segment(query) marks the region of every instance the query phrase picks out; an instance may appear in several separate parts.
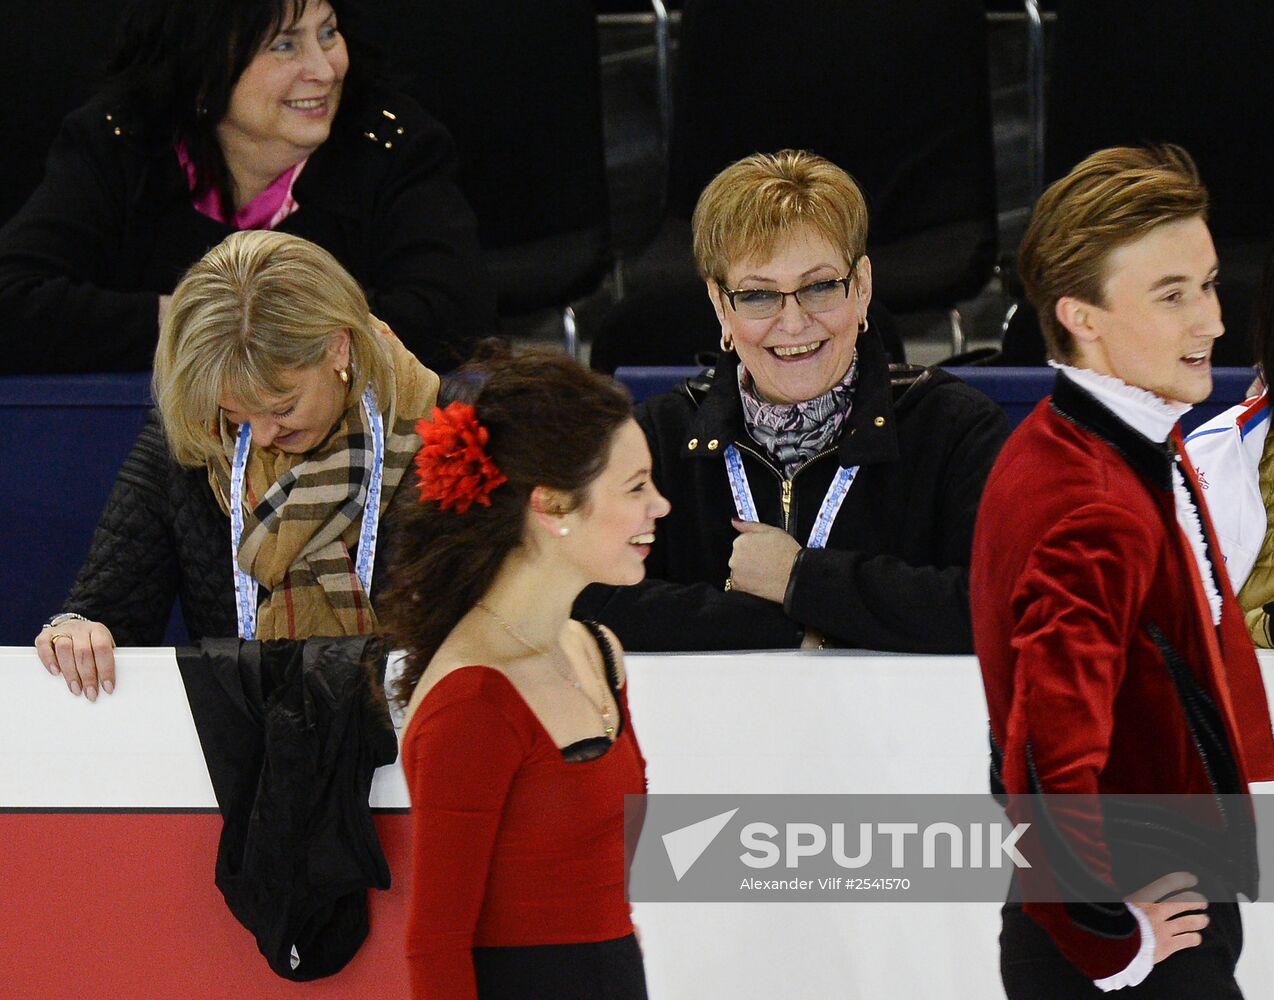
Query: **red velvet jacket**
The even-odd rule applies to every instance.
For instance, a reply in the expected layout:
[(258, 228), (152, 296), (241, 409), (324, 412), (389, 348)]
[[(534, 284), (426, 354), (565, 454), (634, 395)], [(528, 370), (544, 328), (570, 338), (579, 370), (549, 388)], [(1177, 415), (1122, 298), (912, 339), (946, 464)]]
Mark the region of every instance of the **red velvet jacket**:
[[(1002, 783), (1008, 793), (1246, 793), (1248, 781), (1274, 778), (1274, 738), (1258, 664), (1220, 558), (1220, 550), (1177, 430), (1167, 445), (1152, 442), (1128, 426), (1061, 373), (1052, 392), (1011, 436), (988, 479), (975, 531), (970, 581), (975, 646), (985, 681), (992, 738), (1002, 755)], [(1100, 979), (1124, 969), (1138, 951), (1140, 933), (1130, 911), (1027, 902), (1025, 908), (1084, 975)], [(1222, 607), (1220, 626), (1214, 627), (1193, 554), (1176, 520), (1171, 469), (1177, 461), (1195, 498)], [(1211, 746), (1203, 744), (1168, 665), (1174, 655), (1187, 685), (1196, 682), (1210, 698), (1222, 722)], [(1094, 877), (1109, 880), (1109, 865), (1088, 857)]]

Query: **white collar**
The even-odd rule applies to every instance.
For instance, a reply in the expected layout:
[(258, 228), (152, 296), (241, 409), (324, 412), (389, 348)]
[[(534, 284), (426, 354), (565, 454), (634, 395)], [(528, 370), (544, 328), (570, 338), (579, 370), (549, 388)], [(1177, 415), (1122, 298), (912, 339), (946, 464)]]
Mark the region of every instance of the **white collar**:
[(1050, 360), (1050, 366), (1060, 371), (1094, 397), (1123, 422), (1150, 440), (1161, 443), (1166, 441), (1176, 423), (1192, 408), (1190, 404), (1166, 400), (1148, 390), (1131, 385), (1114, 376), (1105, 375), (1089, 369), (1075, 367)]

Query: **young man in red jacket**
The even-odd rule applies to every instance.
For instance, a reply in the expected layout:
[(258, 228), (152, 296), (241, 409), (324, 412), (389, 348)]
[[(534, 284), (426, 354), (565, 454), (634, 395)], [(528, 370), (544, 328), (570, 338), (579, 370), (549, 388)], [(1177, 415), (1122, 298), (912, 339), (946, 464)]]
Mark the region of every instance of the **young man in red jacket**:
[[(1207, 196), (1188, 153), (1178, 147), (1116, 148), (1093, 153), (1041, 197), (1019, 251), (1020, 274), (1041, 321), (1057, 379), (1053, 391), (1010, 437), (987, 482), (975, 531), (970, 581), (974, 636), (990, 709), (994, 783), (1012, 795), (1247, 794), (1249, 781), (1274, 778), (1274, 741), (1259, 669), (1177, 426), (1180, 415), (1211, 392), (1210, 354), (1223, 329), (1216, 295), (1217, 257), (1206, 222)], [(1004, 909), (1001, 968), (1009, 999), (1095, 996), (1124, 987), (1126, 997), (1239, 997), (1233, 972), (1243, 938), (1234, 894), (1254, 892), (1256, 865), (1240, 850), (1208, 874), (1165, 868), (1143, 885), (1121, 887), (1127, 876), (1102, 833), (1070, 842), (1090, 886), (1108, 887), (1121, 902), (1043, 902), (1017, 884)], [(1226, 833), (1230, 844), (1251, 836), (1250, 811), (1246, 801)]]

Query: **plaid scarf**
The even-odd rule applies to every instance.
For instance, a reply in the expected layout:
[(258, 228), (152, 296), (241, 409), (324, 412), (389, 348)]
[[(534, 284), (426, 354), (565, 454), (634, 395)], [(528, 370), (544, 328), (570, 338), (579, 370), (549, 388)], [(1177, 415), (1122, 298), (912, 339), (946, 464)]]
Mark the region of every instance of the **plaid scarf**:
[[(360, 398), (353, 401), (321, 447), (301, 456), (256, 447), (249, 450), (244, 485), (244, 528), (237, 563), (268, 593), (258, 608), (256, 639), (367, 634), (377, 629), (377, 618), (356, 574), (352, 552), (357, 549), (364, 507), (372, 477), (372, 430)], [(383, 515), (419, 447), (414, 422), (432, 411), (440, 380), (411, 354), (386, 327), (382, 329), (390, 341), (395, 373), (393, 399), (379, 401), (384, 419), (385, 450), (379, 514)], [(238, 432), (221, 420), (225, 461), (209, 464), (209, 478), (223, 511), (229, 514), (229, 466)]]
[(837, 438), (845, 419), (850, 413), (857, 376), (857, 352), (846, 375), (826, 392), (812, 399), (788, 404), (768, 403), (756, 394), (751, 376), (741, 364), (738, 369), (740, 396), (748, 433), (781, 468), (789, 479), (800, 466), (826, 448)]

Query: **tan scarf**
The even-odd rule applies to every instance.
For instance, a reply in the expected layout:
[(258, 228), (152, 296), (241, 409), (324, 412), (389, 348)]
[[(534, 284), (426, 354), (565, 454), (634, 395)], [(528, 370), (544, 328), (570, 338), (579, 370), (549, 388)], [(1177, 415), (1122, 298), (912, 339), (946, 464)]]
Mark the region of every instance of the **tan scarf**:
[[(249, 449), (244, 488), (244, 529), (237, 562), (268, 594), (258, 608), (255, 638), (259, 640), (367, 634), (377, 630), (377, 618), (357, 576), (351, 553), (357, 546), (372, 469), (371, 428), (360, 399), (353, 400), (333, 432), (318, 449), (301, 456), (263, 448)], [(383, 475), (379, 507), (382, 517), (420, 446), (413, 426), (435, 406), (440, 378), (422, 365), (383, 324), (382, 332), (389, 340), (394, 363), (393, 399), (378, 401), (384, 416), (385, 441)], [(237, 430), (222, 419), (223, 460), (209, 463), (209, 480), (224, 512), (229, 515), (229, 477)]]

